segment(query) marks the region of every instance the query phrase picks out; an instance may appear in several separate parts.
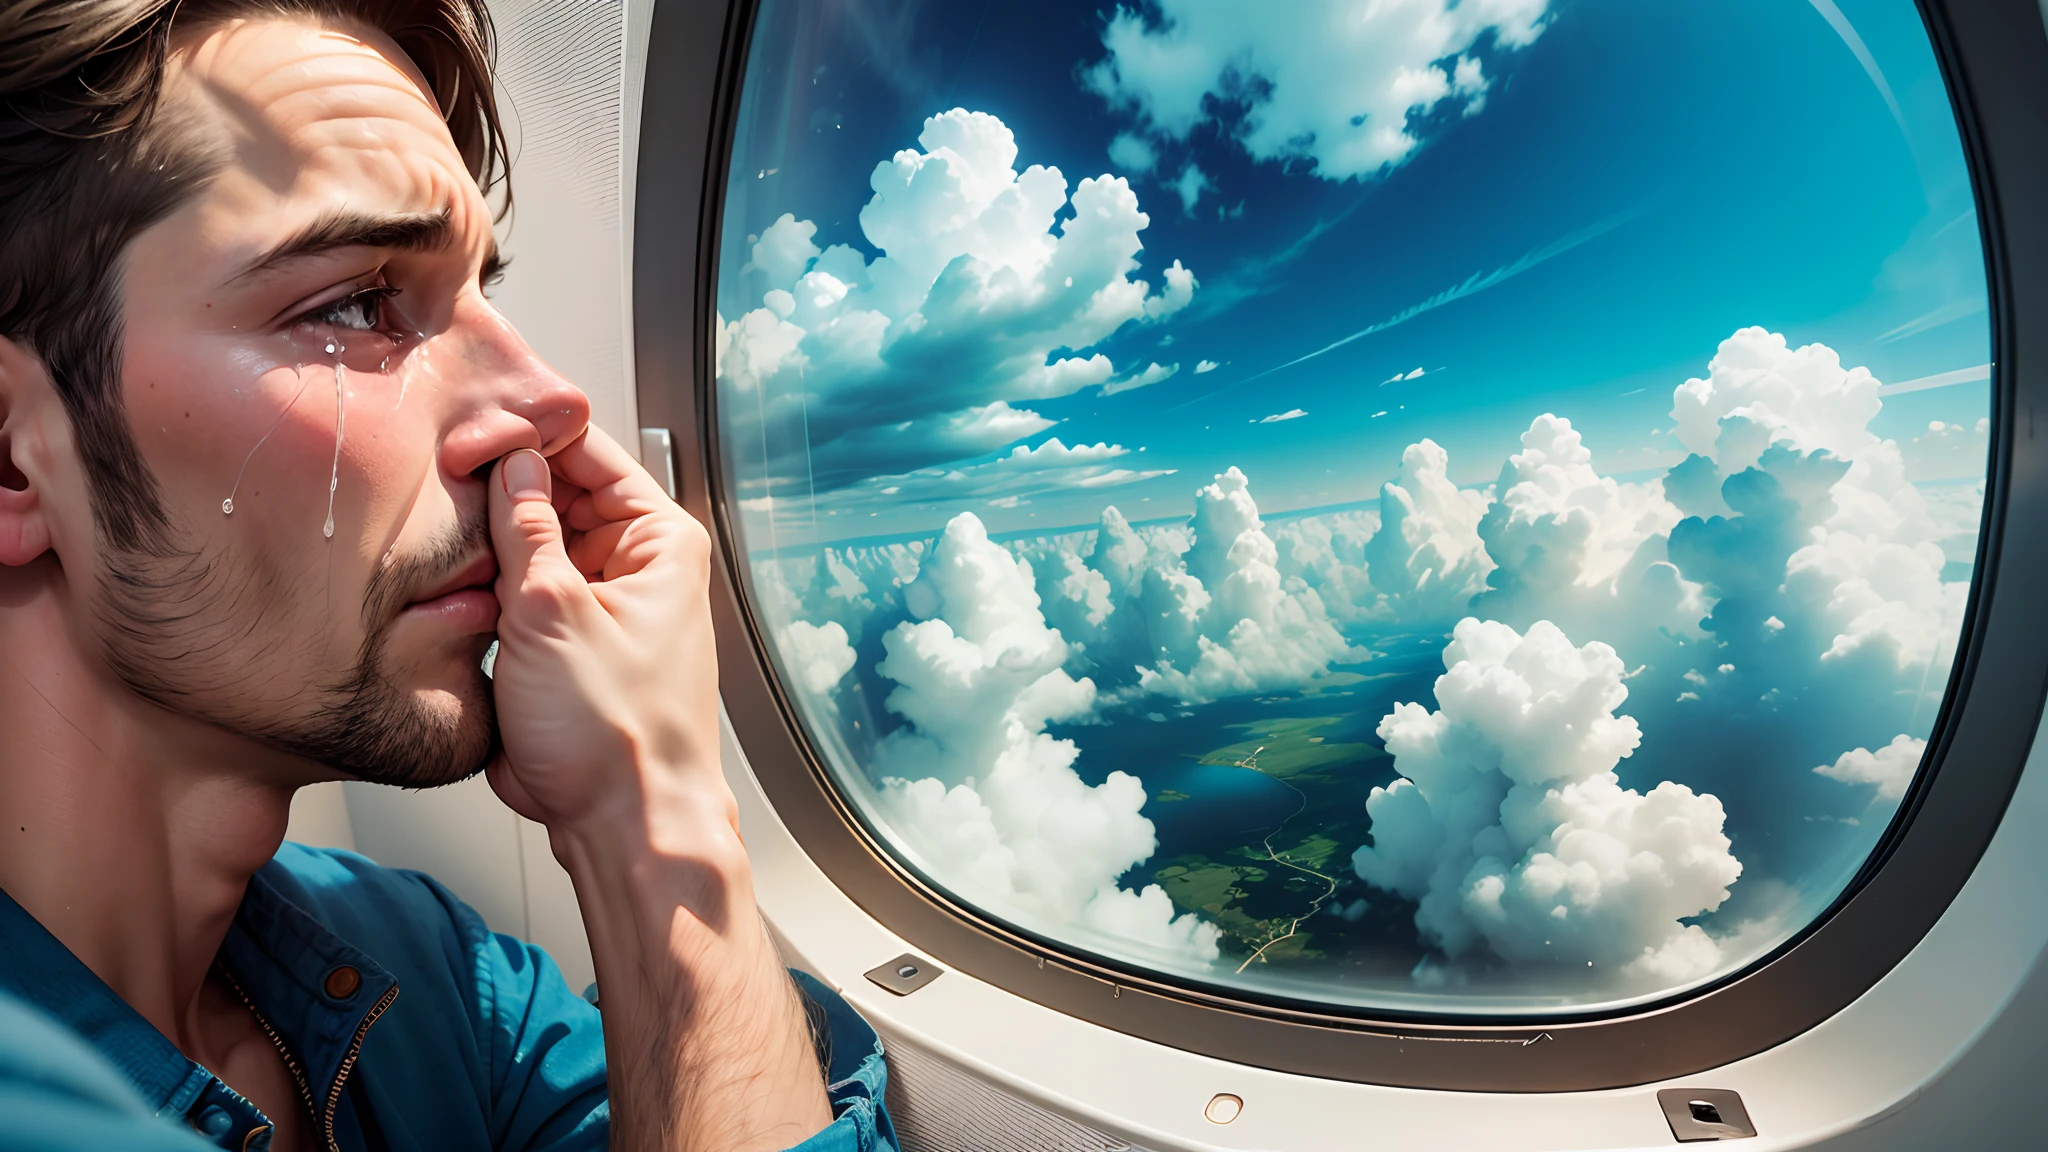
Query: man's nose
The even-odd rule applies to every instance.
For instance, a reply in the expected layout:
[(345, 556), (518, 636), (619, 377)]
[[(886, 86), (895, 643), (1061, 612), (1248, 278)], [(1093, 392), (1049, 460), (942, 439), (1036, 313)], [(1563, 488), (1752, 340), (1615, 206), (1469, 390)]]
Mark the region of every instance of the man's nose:
[(532, 448), (548, 454), (574, 440), (589, 426), (590, 404), (584, 393), (541, 360), (496, 309), (479, 297), (459, 304), (449, 334), (456, 337), (448, 351), (459, 360), (448, 368), (461, 378), (453, 383), (456, 422), (443, 436), (443, 468), (452, 476), (469, 475), (518, 448)]

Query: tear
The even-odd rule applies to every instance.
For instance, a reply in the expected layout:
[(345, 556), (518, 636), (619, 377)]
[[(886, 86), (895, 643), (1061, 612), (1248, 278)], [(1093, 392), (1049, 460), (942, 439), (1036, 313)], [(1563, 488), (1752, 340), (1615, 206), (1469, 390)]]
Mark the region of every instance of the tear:
[(338, 465), (345, 434), (346, 400), (346, 368), (338, 363), (335, 369), (336, 394), (337, 402), (335, 431), (335, 445), (331, 467), (326, 518), (322, 529), (324, 538), (331, 540), (335, 529), (333, 511), (335, 496), (338, 489)]
[(229, 495), (222, 503), (222, 514), (232, 516), (234, 509), (234, 498), (254, 456), (281, 424), (303, 394), (309, 382), (304, 372), (304, 365), (299, 365), (296, 370), (300, 380), (300, 384), (292, 399), (269, 428), (245, 457)]

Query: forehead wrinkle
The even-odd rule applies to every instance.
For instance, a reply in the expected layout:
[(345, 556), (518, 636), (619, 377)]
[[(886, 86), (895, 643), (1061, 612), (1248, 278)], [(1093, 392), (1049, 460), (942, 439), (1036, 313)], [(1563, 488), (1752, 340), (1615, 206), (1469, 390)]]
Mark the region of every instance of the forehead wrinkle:
[[(323, 167), (359, 171), (372, 156), (383, 163), (402, 158), (466, 169), (410, 60), (394, 48), (386, 53), (362, 38), (281, 20), (238, 24), (215, 31), (179, 54), (171, 86), (204, 98), (215, 128), (230, 140), (236, 165), (275, 196), (285, 197), (299, 180)], [(306, 33), (277, 51), (275, 36)]]

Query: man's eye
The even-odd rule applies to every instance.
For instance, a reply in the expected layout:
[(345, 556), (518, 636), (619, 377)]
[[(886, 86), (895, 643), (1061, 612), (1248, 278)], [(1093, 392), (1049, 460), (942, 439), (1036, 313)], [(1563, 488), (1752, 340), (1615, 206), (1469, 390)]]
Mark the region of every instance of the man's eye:
[(382, 326), (382, 304), (385, 299), (398, 294), (399, 290), (388, 286), (379, 286), (360, 291), (309, 311), (302, 317), (303, 321), (345, 329), (363, 331), (376, 330)]

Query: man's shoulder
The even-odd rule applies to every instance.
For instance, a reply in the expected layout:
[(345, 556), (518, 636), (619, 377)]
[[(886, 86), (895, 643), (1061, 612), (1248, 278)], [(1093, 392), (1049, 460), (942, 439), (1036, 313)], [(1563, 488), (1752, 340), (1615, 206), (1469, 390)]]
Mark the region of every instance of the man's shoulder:
[(286, 841), (256, 877), (334, 933), (375, 955), (393, 945), (416, 944), (432, 938), (449, 943), (470, 942), (487, 931), (479, 916), (434, 878), (413, 870), (387, 868), (358, 853), (339, 848), (317, 847)]

